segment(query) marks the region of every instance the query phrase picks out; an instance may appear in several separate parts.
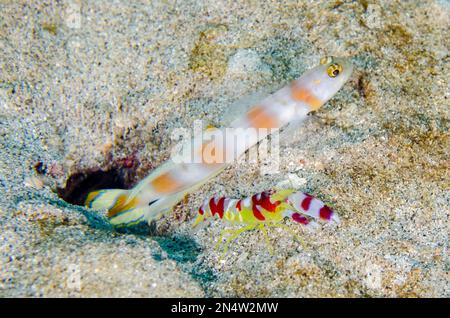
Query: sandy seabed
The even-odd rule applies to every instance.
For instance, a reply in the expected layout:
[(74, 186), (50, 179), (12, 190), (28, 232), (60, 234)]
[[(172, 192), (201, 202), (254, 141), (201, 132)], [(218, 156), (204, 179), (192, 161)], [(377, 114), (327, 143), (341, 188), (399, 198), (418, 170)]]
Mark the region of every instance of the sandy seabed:
[[(448, 33), (449, 6), (447, 1), (199, 1), (61, 1), (1, 1), (0, 11), (0, 296), (63, 297), (69, 296), (204, 297), (219, 296), (262, 297), (449, 297), (448, 257), (448, 84), (449, 80)], [(190, 127), (198, 119), (209, 125), (220, 126), (229, 107), (245, 96), (283, 86), (314, 65), (325, 55), (346, 56), (356, 67), (351, 79), (329, 103), (295, 130), (281, 143), (279, 169), (273, 173), (262, 173), (263, 162), (234, 165), (185, 199), (173, 212), (157, 222), (132, 231), (114, 231), (97, 212), (63, 201), (76, 201), (76, 195), (95, 178), (130, 186), (167, 159), (176, 141), (169, 137), (175, 128)], [(245, 232), (235, 241), (224, 258), (213, 248), (225, 224), (216, 221), (193, 230), (191, 222), (202, 200), (216, 194), (238, 198), (278, 186), (290, 186), (313, 194), (331, 205), (343, 221), (339, 226), (324, 225), (312, 232), (285, 221), (304, 241), (303, 247), (281, 228), (268, 231), (276, 252), (270, 256), (260, 231)]]

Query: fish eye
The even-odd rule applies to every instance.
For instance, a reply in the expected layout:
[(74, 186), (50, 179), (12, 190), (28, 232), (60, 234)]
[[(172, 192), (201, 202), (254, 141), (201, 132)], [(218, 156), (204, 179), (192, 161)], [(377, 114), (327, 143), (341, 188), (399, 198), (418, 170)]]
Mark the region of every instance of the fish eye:
[(327, 71), (328, 76), (333, 78), (338, 76), (342, 71), (343, 69), (341, 65), (339, 64), (330, 64), (332, 65), (328, 66)]

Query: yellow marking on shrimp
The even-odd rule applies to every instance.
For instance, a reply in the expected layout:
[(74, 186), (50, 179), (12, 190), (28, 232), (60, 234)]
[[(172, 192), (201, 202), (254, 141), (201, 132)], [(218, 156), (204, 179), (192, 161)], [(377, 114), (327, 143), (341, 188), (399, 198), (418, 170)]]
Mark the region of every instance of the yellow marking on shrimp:
[(227, 211), (224, 216), (226, 220), (231, 221), (233, 221), (235, 217), (234, 213), (233, 213), (229, 211)]

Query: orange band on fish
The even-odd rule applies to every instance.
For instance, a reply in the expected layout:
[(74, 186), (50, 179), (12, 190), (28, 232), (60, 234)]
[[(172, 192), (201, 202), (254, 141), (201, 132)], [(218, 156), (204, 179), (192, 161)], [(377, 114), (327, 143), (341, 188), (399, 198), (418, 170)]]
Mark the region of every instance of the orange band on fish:
[(293, 83), (293, 85), (291, 85), (291, 91), (292, 97), (295, 101), (302, 102), (303, 102), (310, 106), (311, 110), (314, 111), (318, 109), (322, 106), (323, 102), (318, 98), (313, 95), (307, 88), (302, 87), (298, 87), (296, 83)]

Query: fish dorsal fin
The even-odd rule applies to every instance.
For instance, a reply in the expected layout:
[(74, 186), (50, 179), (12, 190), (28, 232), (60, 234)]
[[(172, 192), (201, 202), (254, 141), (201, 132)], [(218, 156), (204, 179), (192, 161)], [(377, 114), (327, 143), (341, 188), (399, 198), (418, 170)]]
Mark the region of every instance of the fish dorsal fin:
[(279, 87), (271, 87), (267, 86), (269, 87), (261, 88), (254, 92), (250, 93), (244, 95), (228, 106), (225, 112), (221, 122), (221, 127), (229, 127), (232, 122), (236, 119), (242, 117), (242, 115), (248, 112), (251, 107), (259, 103), (266, 98), (276, 91)]

